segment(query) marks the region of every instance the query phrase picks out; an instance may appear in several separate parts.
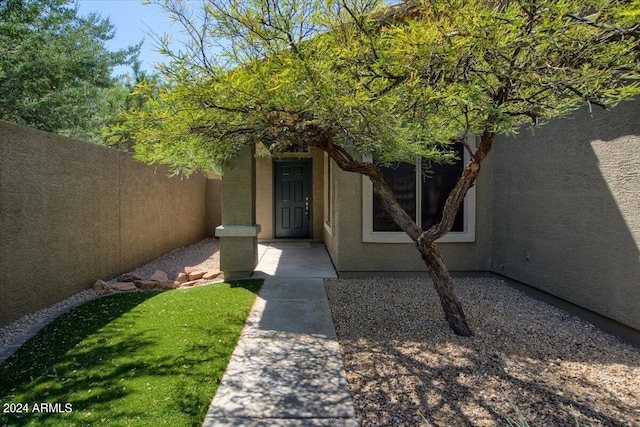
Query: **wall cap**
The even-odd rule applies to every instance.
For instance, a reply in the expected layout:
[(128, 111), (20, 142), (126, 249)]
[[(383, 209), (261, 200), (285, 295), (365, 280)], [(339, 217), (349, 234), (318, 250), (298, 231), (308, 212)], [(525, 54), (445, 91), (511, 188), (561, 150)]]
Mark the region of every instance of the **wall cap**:
[(215, 236), (220, 237), (255, 237), (260, 233), (261, 229), (261, 225), (257, 224), (258, 225), (244, 226), (228, 226), (230, 225), (216, 227)]

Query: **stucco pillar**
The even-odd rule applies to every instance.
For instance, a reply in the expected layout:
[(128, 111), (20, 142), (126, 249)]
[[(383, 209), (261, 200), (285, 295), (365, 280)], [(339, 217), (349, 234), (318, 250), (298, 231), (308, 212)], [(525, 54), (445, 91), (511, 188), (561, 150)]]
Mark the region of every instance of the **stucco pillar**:
[(216, 228), (216, 236), (220, 238), (220, 267), (226, 279), (248, 278), (257, 264), (257, 236), (260, 230), (260, 226), (255, 224), (255, 150), (254, 145), (243, 149), (230, 167), (224, 170), (222, 181), (222, 225)]

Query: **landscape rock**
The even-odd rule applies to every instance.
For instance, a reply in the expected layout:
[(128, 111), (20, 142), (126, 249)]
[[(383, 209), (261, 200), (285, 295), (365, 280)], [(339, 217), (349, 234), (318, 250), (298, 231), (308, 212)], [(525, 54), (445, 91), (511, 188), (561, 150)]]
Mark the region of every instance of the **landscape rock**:
[(209, 280), (215, 279), (216, 278), (220, 275), (221, 271), (219, 270), (208, 270), (202, 277), (202, 279)]
[(158, 287), (159, 282), (152, 280), (141, 281), (143, 280), (135, 282), (135, 286), (140, 289), (146, 291), (152, 290)]
[[(172, 280), (178, 272), (185, 271), (181, 268), (186, 265), (199, 265), (192, 270), (210, 271), (219, 268), (219, 241), (213, 238), (209, 238), (187, 248), (172, 252), (146, 265), (142, 266), (118, 276), (120, 284), (114, 286), (125, 291), (142, 292), (133, 285), (129, 280), (146, 278), (157, 270), (167, 271)], [(55, 304), (24, 316), (5, 326), (0, 328), (0, 353), (5, 354), (9, 347), (14, 347), (25, 341), (31, 335), (35, 325), (43, 325), (67, 310), (80, 304), (101, 297), (92, 287), (95, 283), (90, 283), (86, 289)], [(101, 280), (109, 285), (110, 295), (116, 291), (110, 285), (118, 280), (110, 275)], [(640, 408), (630, 412), (637, 418), (640, 413)], [(195, 287), (205, 281), (194, 282)], [(186, 272), (184, 274), (184, 281), (188, 280)], [(608, 400), (598, 398), (598, 402)], [(101, 288), (106, 291), (104, 284)], [(23, 274), (31, 274), (27, 271)], [(157, 292), (157, 289), (149, 292)], [(630, 379), (635, 380), (636, 376)]]
[(134, 282), (138, 280), (142, 280), (142, 278), (137, 275), (130, 273), (126, 273), (122, 275), (121, 275), (117, 278), (117, 282)]
[(93, 288), (93, 290), (100, 295), (104, 295), (108, 294), (112, 292), (112, 290), (108, 283), (102, 280), (98, 280), (94, 283)]
[(150, 276), (148, 280), (153, 281), (160, 282), (158, 283), (164, 282), (169, 280), (168, 278), (168, 274), (165, 272), (161, 270), (156, 270), (153, 275)]
[(184, 272), (180, 272), (175, 280), (168, 279), (168, 274), (162, 270), (157, 270), (150, 276), (148, 280), (143, 280), (137, 275), (130, 273), (123, 274), (117, 278), (117, 283), (111, 284), (102, 280), (97, 280), (93, 286), (93, 290), (100, 295), (105, 295), (115, 291), (122, 292), (142, 290), (142, 291), (161, 290), (171, 290), (181, 288), (188, 288), (200, 283), (204, 280), (211, 280), (216, 278), (221, 274), (221, 270), (209, 270), (205, 271), (194, 267), (186, 267)]
[(112, 290), (119, 291), (134, 291), (138, 290), (134, 282), (119, 282), (111, 285), (109, 285)]
[(188, 272), (188, 277), (189, 281), (192, 281), (200, 279), (207, 273), (204, 271), (194, 271), (189, 273)]
[(198, 283), (200, 283), (200, 280), (194, 280), (190, 281), (183, 283), (179, 285), (179, 288), (184, 288), (191, 287)]
[(179, 282), (175, 281), (163, 281), (158, 284), (157, 289), (168, 290), (177, 289), (180, 284)]

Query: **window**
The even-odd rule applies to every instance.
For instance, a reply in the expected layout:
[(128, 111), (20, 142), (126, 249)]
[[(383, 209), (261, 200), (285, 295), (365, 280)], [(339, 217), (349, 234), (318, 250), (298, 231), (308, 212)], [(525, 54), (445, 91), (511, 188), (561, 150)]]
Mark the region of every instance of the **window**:
[[(400, 205), (415, 222), (417, 210), (416, 189), (418, 184), (416, 177), (416, 165), (408, 163), (401, 163), (396, 167), (380, 168), (385, 179), (393, 190), (396, 199)], [(374, 194), (373, 197), (373, 231), (380, 232), (402, 231), (397, 225), (386, 211), (380, 198)]]
[[(406, 212), (424, 229), (429, 228), (439, 220), (448, 194), (455, 185), (466, 163), (469, 159), (469, 155), (461, 144), (456, 149), (459, 153), (464, 153), (462, 160), (453, 165), (442, 165), (432, 164), (431, 169), (434, 173), (428, 177), (422, 176), (420, 164), (402, 163), (392, 168), (383, 168), (382, 173), (394, 192), (396, 199)], [(368, 242), (402, 243), (411, 242), (410, 238), (398, 227), (386, 212), (380, 199), (373, 192), (372, 185), (368, 177), (363, 177), (363, 241)], [(441, 238), (438, 242), (475, 242), (475, 186), (468, 191), (464, 202), (457, 214), (451, 232)], [(475, 138), (471, 137), (467, 141), (473, 148), (475, 144)]]

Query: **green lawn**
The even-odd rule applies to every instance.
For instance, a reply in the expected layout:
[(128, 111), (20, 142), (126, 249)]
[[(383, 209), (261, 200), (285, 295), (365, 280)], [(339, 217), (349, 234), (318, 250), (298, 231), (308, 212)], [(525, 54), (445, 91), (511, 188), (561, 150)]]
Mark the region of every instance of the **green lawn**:
[[(214, 395), (262, 281), (251, 280), (216, 284), (184, 290), (159, 293), (145, 292), (114, 294), (84, 304), (59, 317), (23, 346), (0, 366), (0, 401), (3, 411), (0, 415), (0, 426), (26, 425), (49, 426), (82, 425), (127, 426), (201, 426), (211, 399)], [(22, 414), (10, 413), (26, 407)], [(43, 408), (49, 412), (35, 412)]]

